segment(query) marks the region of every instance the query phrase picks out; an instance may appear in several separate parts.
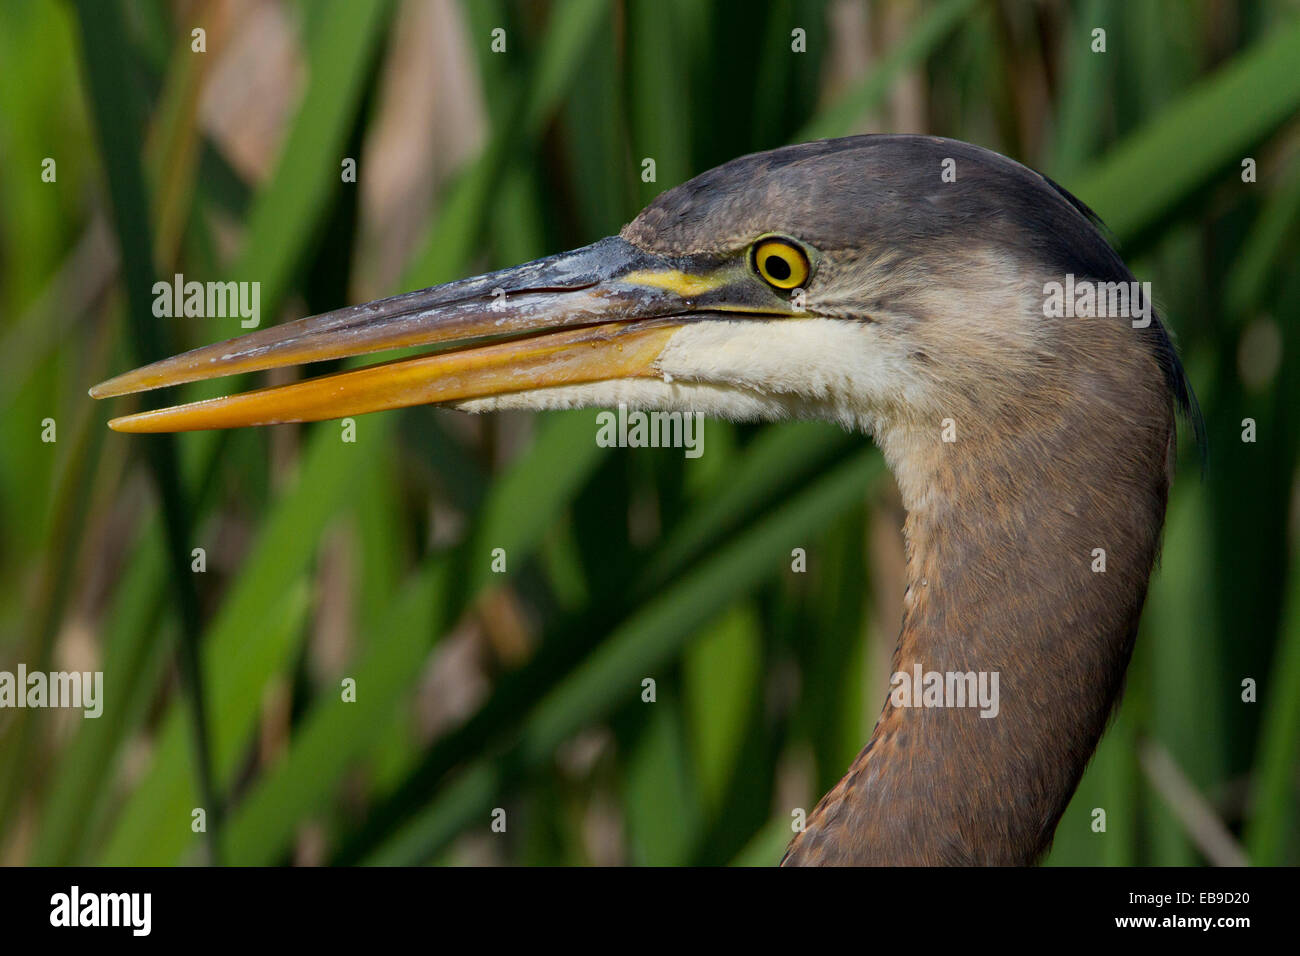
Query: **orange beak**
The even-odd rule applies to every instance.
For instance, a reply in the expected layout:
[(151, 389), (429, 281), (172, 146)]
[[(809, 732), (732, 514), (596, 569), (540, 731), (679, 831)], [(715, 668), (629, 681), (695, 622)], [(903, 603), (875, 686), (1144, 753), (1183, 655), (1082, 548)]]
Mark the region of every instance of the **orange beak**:
[(118, 376), (89, 390), (94, 398), (104, 398), (205, 379), (414, 346), (452, 345), (444, 351), (258, 390), (112, 419), (109, 427), (122, 432), (171, 432), (321, 420), (428, 403), (453, 403), (511, 393), (608, 380), (657, 376), (655, 361), (681, 324), (711, 313), (751, 311), (721, 299), (735, 264), (706, 253), (674, 260), (649, 254), (614, 236), (587, 247), (509, 269), (303, 319), (191, 351)]

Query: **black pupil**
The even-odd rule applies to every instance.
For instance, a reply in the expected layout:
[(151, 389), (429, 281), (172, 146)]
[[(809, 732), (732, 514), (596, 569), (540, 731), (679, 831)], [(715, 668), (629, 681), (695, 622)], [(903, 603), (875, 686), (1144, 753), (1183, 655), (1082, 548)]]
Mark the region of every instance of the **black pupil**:
[(764, 264), (765, 270), (770, 277), (776, 280), (781, 281), (787, 280), (791, 275), (791, 268), (788, 262), (780, 257), (775, 255), (771, 255), (766, 258)]

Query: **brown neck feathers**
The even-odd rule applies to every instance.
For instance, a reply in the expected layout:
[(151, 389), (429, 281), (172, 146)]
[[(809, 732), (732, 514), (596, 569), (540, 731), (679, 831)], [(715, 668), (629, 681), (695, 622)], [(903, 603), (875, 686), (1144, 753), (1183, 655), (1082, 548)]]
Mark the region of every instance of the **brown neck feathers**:
[(1175, 430), (1170, 396), (1155, 360), (1143, 351), (1116, 349), (1111, 356), (1080, 355), (1052, 380), (1019, 382), (1024, 399), (955, 411), (947, 442), (940, 423), (920, 422), (878, 437), (894, 467), (907, 504), (908, 588), (890, 695), (868, 744), (836, 787), (819, 804), (787, 852), (786, 864), (1025, 865), (1044, 853), (1120, 694), (1163, 524)]

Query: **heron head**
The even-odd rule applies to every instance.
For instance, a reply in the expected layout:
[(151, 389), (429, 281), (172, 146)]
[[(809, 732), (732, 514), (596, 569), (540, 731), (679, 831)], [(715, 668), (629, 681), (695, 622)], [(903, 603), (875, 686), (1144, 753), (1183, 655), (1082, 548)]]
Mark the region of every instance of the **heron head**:
[(873, 431), (889, 455), (946, 419), (1029, 421), (1080, 388), (1122, 405), (1128, 380), (1180, 398), (1181, 371), (1158, 321), (1141, 330), (1114, 318), (1094, 322), (1046, 314), (1045, 287), (1070, 275), (1127, 282), (1132, 277), (1079, 203), (1041, 176), (995, 153), (951, 140), (910, 136), (863, 136), (798, 145), (736, 159), (663, 193), (616, 237), (520, 266), (281, 325), (155, 363), (96, 386), (91, 395), (104, 397), (189, 381), (409, 346), (444, 346), (433, 354), (113, 420), (121, 431), (173, 431), (316, 420), (434, 402), (471, 411), (615, 405), (701, 412), (739, 420), (818, 417)]

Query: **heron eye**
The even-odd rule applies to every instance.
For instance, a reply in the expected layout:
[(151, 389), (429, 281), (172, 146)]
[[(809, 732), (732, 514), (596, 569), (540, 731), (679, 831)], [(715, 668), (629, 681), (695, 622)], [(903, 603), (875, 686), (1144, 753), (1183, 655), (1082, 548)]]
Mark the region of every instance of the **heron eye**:
[(753, 263), (755, 270), (763, 280), (777, 289), (788, 290), (797, 288), (803, 285), (809, 274), (809, 263), (806, 255), (800, 247), (787, 240), (770, 238), (759, 241), (753, 248)]

